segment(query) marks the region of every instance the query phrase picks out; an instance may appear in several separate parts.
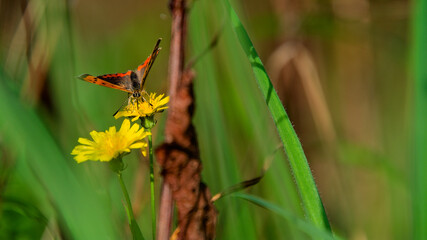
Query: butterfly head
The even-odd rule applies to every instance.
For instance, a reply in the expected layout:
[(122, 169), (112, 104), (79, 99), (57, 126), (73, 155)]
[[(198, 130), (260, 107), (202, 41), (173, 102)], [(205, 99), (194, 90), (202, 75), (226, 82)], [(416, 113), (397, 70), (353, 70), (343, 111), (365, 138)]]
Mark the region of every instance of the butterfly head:
[(141, 93), (138, 91), (137, 91), (133, 93), (132, 96), (133, 98), (137, 98), (141, 97)]

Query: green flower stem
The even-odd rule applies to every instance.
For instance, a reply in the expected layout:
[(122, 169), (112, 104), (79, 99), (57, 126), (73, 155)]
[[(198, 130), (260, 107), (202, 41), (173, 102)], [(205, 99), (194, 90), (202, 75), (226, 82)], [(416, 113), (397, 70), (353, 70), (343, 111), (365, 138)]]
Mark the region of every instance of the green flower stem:
[(149, 158), (150, 162), (150, 181), (151, 195), (152, 225), (152, 229), (153, 239), (155, 240), (156, 238), (156, 209), (155, 204), (154, 183), (154, 165), (153, 148), (152, 141), (151, 128), (155, 126), (156, 122), (154, 119), (154, 115), (150, 116), (142, 117), (140, 118), (141, 122), (141, 125), (145, 128), (148, 133), (150, 133), (148, 136)]
[(122, 175), (121, 173), (117, 173), (119, 180), (123, 193), (124, 196), (127, 204), (127, 212), (126, 210), (128, 217), (128, 221), (130, 225), (133, 221), (135, 221), (134, 214), (133, 216), (133, 211), (131, 203), (128, 192), (125, 185), (123, 180)]
[(138, 225), (136, 221), (133, 213), (133, 209), (131, 203), (128, 192), (123, 181), (121, 171), (116, 171), (123, 193), (123, 194), (126, 200), (127, 206), (125, 207), (127, 212), (128, 220), (131, 232), (134, 240), (145, 240)]
[[(150, 181), (151, 195), (152, 221), (152, 229), (153, 239), (156, 239), (156, 212), (155, 203), (154, 184), (154, 170), (153, 155), (152, 138), (152, 134), (148, 135), (149, 158), (150, 162)], [(147, 129), (148, 132), (151, 133), (151, 129)]]

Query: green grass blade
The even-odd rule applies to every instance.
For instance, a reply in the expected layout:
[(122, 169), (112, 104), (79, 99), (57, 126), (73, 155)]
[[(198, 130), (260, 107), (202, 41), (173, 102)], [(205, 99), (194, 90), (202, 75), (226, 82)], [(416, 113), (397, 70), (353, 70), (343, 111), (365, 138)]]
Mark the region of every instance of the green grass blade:
[(60, 219), (64, 220), (65, 227), (70, 231), (65, 234), (70, 234), (69, 238), (74, 239), (116, 239), (118, 236), (115, 226), (112, 220), (108, 204), (101, 198), (96, 193), (87, 183), (83, 183), (70, 167), (73, 162), (70, 155), (65, 157), (58, 146), (56, 141), (49, 132), (47, 128), (37, 114), (35, 110), (25, 105), (19, 97), (16, 90), (6, 84), (12, 82), (0, 71), (0, 111), (5, 113), (0, 119), (0, 135), (7, 147), (18, 154), (23, 154), (28, 153), (25, 159), (44, 187)]
[(302, 219), (291, 212), (284, 209), (276, 205), (265, 200), (255, 196), (242, 193), (235, 193), (231, 195), (231, 196), (243, 199), (277, 214), (293, 224), (295, 226), (302, 231), (306, 233), (314, 239), (335, 239), (333, 235), (328, 231), (326, 231), (315, 226), (313, 224)]
[(237, 15), (227, 0), (223, 0), (229, 15), (231, 23), (238, 38), (239, 42), (245, 53), (249, 61), (258, 84), (275, 123), (280, 137), (284, 145), (289, 161), (300, 195), (305, 213), (310, 221), (320, 228), (331, 229), (313, 178), (306, 158), (300, 142), (296, 134), (280, 100), (271, 82), (259, 57), (247, 33)]
[(427, 121), (427, 93), (426, 89), (427, 83), (427, 29), (425, 25), (427, 22), (427, 0), (416, 0), (413, 6), (413, 57), (413, 75), (415, 83), (415, 92), (414, 145), (414, 171), (415, 175), (414, 180), (415, 189), (413, 194), (414, 224), (414, 239), (424, 239), (427, 235), (427, 206), (426, 202), (427, 196), (427, 160), (427, 147), (426, 149), (427, 137), (426, 125)]
[(132, 219), (130, 223), (130, 226), (132, 234), (134, 240), (145, 240), (137, 222), (134, 220), (136, 219)]
[[(203, 171), (204, 177), (212, 193), (220, 191), (224, 188), (240, 181), (241, 177), (235, 159), (237, 159), (232, 150), (232, 145), (224, 130), (223, 113), (220, 96), (217, 94), (221, 91), (217, 88), (216, 81), (222, 77), (216, 67), (215, 62), (210, 52), (196, 65), (197, 79), (204, 79), (195, 85), (197, 107), (195, 121), (201, 152), (201, 158), (203, 162)], [(242, 239), (253, 240), (257, 239), (255, 234), (256, 226), (250, 210), (247, 205), (242, 204), (238, 205), (236, 199), (227, 198), (215, 204), (220, 213), (218, 217), (217, 236), (218, 239)], [(211, 31), (207, 23), (206, 14), (203, 10), (208, 9), (213, 12), (213, 4), (217, 2), (198, 1), (191, 12), (190, 31), (190, 39), (194, 41), (190, 46), (196, 49), (195, 54), (203, 51), (210, 40), (208, 33)], [(214, 180), (209, 182), (209, 177)], [(203, 66), (202, 70), (198, 67)]]

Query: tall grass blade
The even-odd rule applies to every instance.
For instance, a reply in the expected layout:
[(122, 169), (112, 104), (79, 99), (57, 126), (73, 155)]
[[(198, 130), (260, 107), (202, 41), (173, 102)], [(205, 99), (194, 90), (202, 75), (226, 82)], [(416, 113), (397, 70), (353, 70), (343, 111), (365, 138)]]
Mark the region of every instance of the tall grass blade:
[[(257, 174), (265, 162), (265, 157), (270, 155), (275, 151), (275, 147), (281, 142), (255, 81), (248, 81), (253, 75), (249, 64), (242, 64), (242, 60), (246, 58), (237, 41), (231, 25), (226, 20), (224, 7), (221, 1), (198, 1), (192, 6), (189, 25), (189, 39), (193, 54), (197, 56), (204, 52), (209, 43), (220, 34), (218, 44), (197, 60), (194, 64), (196, 70), (195, 91), (197, 104), (195, 122), (198, 134), (204, 171), (204, 177), (213, 194), (220, 192), (228, 187), (251, 177)], [(219, 211), (217, 239), (257, 239), (261, 236), (267, 239), (296, 239), (303, 239), (306, 234), (297, 229), (291, 224), (278, 216), (266, 212), (247, 203), (234, 198), (224, 198), (214, 203)], [(285, 209), (290, 209), (298, 216), (304, 215), (296, 188), (289, 170), (285, 154), (276, 154), (271, 168), (260, 183), (251, 188), (254, 193), (278, 204)]]
[(231, 195), (231, 196), (243, 199), (268, 210), (279, 215), (285, 219), (290, 222), (295, 226), (302, 231), (306, 233), (314, 239), (335, 239), (333, 235), (328, 231), (326, 231), (315, 226), (313, 224), (302, 219), (291, 212), (284, 209), (276, 205), (265, 200), (255, 196), (242, 193), (236, 193)]
[(289, 161), (300, 195), (305, 213), (310, 221), (317, 226), (323, 228), (331, 230), (319, 195), (302, 147), (282, 104), (272, 84), (260, 59), (247, 33), (237, 15), (228, 0), (224, 0), (225, 7), (229, 15), (229, 19), (239, 40), (239, 42), (245, 53), (249, 61), (258, 84), (275, 123), (280, 137), (284, 145)]
[(130, 223), (130, 226), (132, 234), (134, 240), (145, 240), (141, 231), (138, 224), (135, 219), (132, 219)]
[(424, 239), (427, 235), (427, 206), (426, 202), (427, 196), (427, 150), (426, 146), (427, 140), (427, 130), (426, 126), (427, 120), (427, 61), (427, 30), (426, 26), (427, 20), (427, 0), (416, 0), (413, 5), (413, 53), (413, 73), (415, 92), (415, 100), (414, 147), (414, 171), (415, 175), (414, 180), (415, 189), (413, 195), (413, 213), (414, 239)]

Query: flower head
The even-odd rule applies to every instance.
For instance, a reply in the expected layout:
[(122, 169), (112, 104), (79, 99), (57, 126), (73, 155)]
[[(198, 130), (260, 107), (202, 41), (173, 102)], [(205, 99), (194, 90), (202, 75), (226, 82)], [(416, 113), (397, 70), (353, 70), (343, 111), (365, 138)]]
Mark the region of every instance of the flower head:
[(93, 131), (89, 134), (93, 137), (93, 141), (85, 138), (79, 138), (78, 141), (81, 145), (77, 145), (71, 152), (72, 155), (77, 155), (73, 158), (79, 163), (90, 160), (95, 161), (110, 161), (118, 157), (122, 154), (127, 154), (133, 149), (138, 149), (143, 148), (142, 153), (146, 156), (145, 148), (147, 147), (147, 143), (143, 139), (151, 133), (145, 132), (143, 128), (139, 129), (139, 124), (134, 124), (131, 128), (129, 119), (125, 119), (119, 131), (116, 131), (116, 127), (110, 127), (106, 132), (99, 132)]
[(165, 106), (169, 101), (169, 96), (163, 98), (165, 94), (161, 94), (156, 97), (156, 93), (150, 93), (148, 99), (144, 100), (142, 97), (134, 98), (129, 101), (129, 104), (116, 114), (115, 117), (116, 119), (120, 117), (133, 117), (131, 121), (136, 121), (137, 119), (147, 117), (151, 117), (155, 114), (163, 111), (169, 107)]

